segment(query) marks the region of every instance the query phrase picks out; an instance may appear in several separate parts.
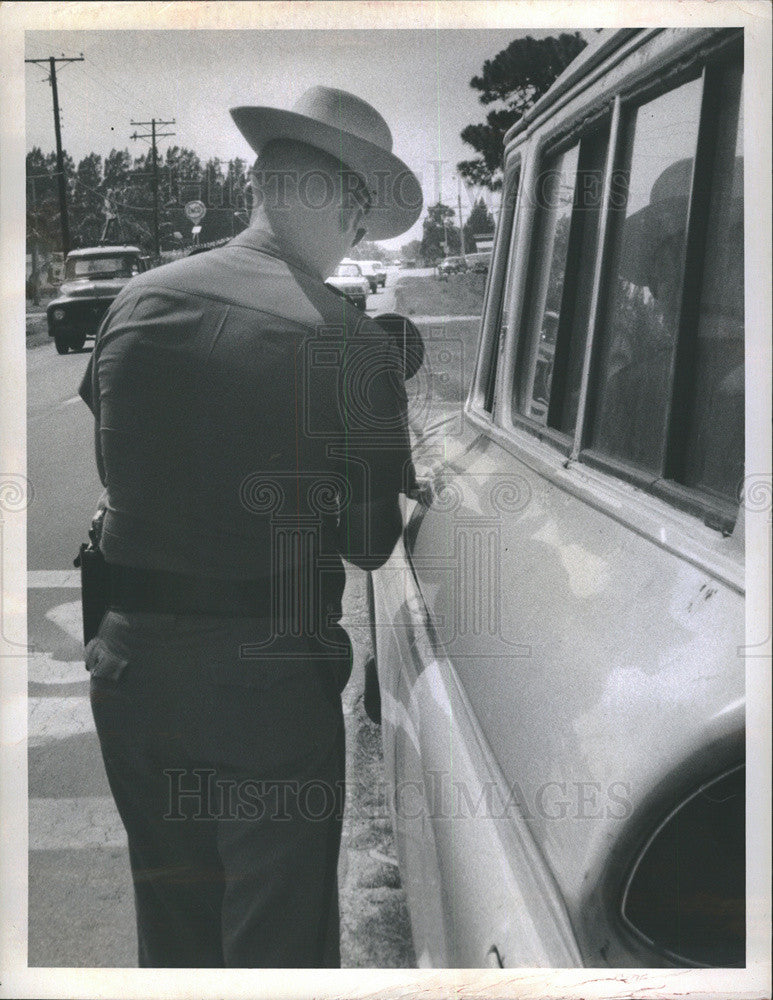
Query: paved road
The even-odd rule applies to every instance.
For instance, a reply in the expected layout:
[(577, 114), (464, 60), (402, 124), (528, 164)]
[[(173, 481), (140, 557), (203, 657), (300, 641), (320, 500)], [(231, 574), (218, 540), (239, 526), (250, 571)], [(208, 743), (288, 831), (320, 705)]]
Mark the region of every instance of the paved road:
[[(37, 331), (28, 340), (28, 474), (35, 498), (28, 511), (29, 640), (34, 652), (29, 661), (29, 791), (30, 797), (29, 966), (130, 966), (136, 964), (133, 907), (124, 833), (109, 794), (91, 718), (81, 636), (78, 578), (71, 564), (101, 491), (93, 460), (92, 426), (89, 413), (77, 396), (77, 387), (88, 360), (90, 347), (77, 354), (57, 355), (37, 318)], [(355, 648), (355, 670), (344, 696), (348, 741), (347, 770), (351, 789), (340, 868), (343, 965), (351, 967), (402, 967), (414, 965), (407, 913), (395, 862), (389, 817), (384, 806), (380, 730), (368, 721), (362, 709), (362, 667), (367, 651), (367, 628), (364, 621), (364, 574), (352, 571), (347, 584), (344, 610)], [(369, 312), (375, 314), (395, 307), (390, 287), (369, 298)]]

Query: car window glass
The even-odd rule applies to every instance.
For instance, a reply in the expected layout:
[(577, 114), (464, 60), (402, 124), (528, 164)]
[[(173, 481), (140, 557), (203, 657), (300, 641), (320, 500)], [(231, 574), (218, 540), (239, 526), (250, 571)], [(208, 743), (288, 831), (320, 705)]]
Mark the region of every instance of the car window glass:
[(737, 66), (725, 71), (719, 87), (722, 96), (718, 112), (718, 141), (715, 155), (706, 244), (707, 249), (698, 314), (694, 394), (687, 446), (685, 483), (733, 502), (737, 501), (738, 489), (744, 474), (744, 267), (743, 176), (742, 68)]
[(69, 278), (92, 276), (97, 274), (104, 275), (130, 275), (132, 271), (132, 263), (137, 263), (132, 258), (124, 257), (98, 257), (94, 258), (77, 258), (73, 260), (68, 260), (66, 264), (66, 273)]
[(585, 135), (580, 142), (556, 156), (547, 156), (541, 168), (536, 189), (537, 203), (520, 357), (514, 385), (514, 403), (516, 411), (536, 422), (570, 434), (576, 421), (598, 238), (598, 229), (604, 184), (604, 171), (608, 145), (607, 125)]
[(484, 394), (484, 410), (493, 414), (495, 406), (496, 375), (502, 344), (508, 333), (510, 318), (507, 308), (515, 275), (515, 232), (517, 200), (521, 173), (519, 164), (509, 170), (506, 179), (501, 222), (505, 235), (506, 242), (499, 253), (507, 255), (504, 276), (500, 270), (498, 280), (491, 281), (490, 292), (491, 299), (490, 310), (490, 318), (486, 320), (492, 330), (488, 355), (484, 357), (485, 377), (483, 384)]
[(522, 369), (521, 397), (517, 409), (541, 423), (546, 424), (559, 315), (569, 244), (569, 235), (579, 154), (579, 143), (547, 163), (539, 178), (537, 193), (539, 199), (536, 236), (533, 246), (534, 261), (540, 261), (540, 270), (531, 284), (529, 329), (531, 342), (527, 344), (528, 358)]
[(662, 473), (684, 267), (684, 254), (690, 190), (700, 114), (702, 81), (697, 78), (644, 104), (634, 111), (628, 123), (632, 132), (623, 184), (627, 190), (626, 210), (620, 213), (608, 312), (603, 331), (601, 365), (596, 413), (590, 444), (603, 455), (623, 460), (657, 477)]

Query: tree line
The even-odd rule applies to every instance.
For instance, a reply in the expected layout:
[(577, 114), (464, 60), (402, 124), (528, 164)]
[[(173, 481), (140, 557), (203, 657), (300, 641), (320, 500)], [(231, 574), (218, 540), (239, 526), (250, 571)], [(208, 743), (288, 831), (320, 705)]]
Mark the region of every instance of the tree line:
[[(153, 222), (152, 153), (132, 157), (127, 149), (113, 149), (106, 158), (91, 152), (76, 165), (70, 154), (63, 154), (72, 247), (94, 246), (104, 238), (111, 242), (136, 244), (147, 253), (151, 251)], [(173, 250), (191, 242), (191, 223), (185, 215), (184, 206), (188, 201), (201, 200), (208, 210), (201, 224), (200, 243), (230, 237), (241, 231), (248, 224), (248, 163), (239, 157), (225, 162), (213, 157), (204, 164), (195, 152), (184, 147), (172, 146), (158, 160), (160, 242), (162, 250)], [(33, 246), (44, 255), (61, 250), (61, 224), (58, 199), (56, 154), (34, 147), (26, 156), (28, 253)]]
[[(91, 152), (76, 165), (70, 154), (63, 154), (72, 247), (92, 246), (105, 242), (137, 244), (145, 253), (151, 253), (153, 206), (151, 153), (132, 158), (127, 150), (113, 149), (106, 158)], [(238, 157), (225, 163), (216, 157), (203, 163), (193, 150), (173, 145), (159, 160), (159, 222), (161, 251), (176, 251), (192, 243), (192, 224), (185, 214), (185, 205), (190, 201), (201, 201), (207, 207), (197, 242), (205, 243), (228, 239), (245, 228), (249, 220), (248, 163)], [(27, 250), (45, 261), (61, 248), (61, 237), (56, 154), (34, 147), (26, 156), (27, 198)], [(440, 202), (428, 207), (422, 239), (403, 246), (403, 254), (432, 262), (446, 255), (462, 253), (462, 231), (456, 223), (454, 209)], [(482, 197), (474, 203), (463, 228), (465, 253), (476, 251), (475, 235), (493, 232), (494, 220)], [(356, 259), (388, 258), (378, 244), (366, 241), (351, 252)]]

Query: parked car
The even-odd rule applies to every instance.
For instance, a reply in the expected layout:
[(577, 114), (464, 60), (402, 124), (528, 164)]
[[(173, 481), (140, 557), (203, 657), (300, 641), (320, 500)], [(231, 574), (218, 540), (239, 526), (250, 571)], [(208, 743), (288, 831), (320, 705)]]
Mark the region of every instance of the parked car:
[(374, 261), (360, 260), (356, 262), (360, 269), (362, 274), (367, 280), (369, 285), (370, 293), (374, 295), (377, 291), (380, 283), (380, 279)]
[(467, 262), (463, 256), (451, 256), (440, 261), (437, 266), (439, 274), (444, 275), (466, 272), (468, 266)]
[(359, 263), (349, 262), (342, 262), (337, 267), (333, 275), (328, 279), (326, 283), (343, 294), (358, 308), (365, 310), (367, 296), (370, 290), (370, 285), (368, 280), (363, 274)]
[(371, 575), (370, 597), (392, 818), (419, 966), (594, 967), (745, 966), (745, 800), (744, 519), (738, 491), (744, 475), (743, 30), (646, 28), (604, 32), (505, 136), (503, 195), (474, 373), (458, 438), (444, 438), (445, 456), (413, 457), (432, 474), (431, 500), (406, 502), (406, 533), (387, 563)]
[(471, 269), (475, 273), (480, 273), (487, 274), (490, 268), (492, 254), (489, 252), (481, 252), (468, 255), (468, 263)]
[(73, 250), (67, 256), (64, 267), (64, 274), (59, 296), (50, 302), (47, 308), (48, 335), (53, 338), (58, 354), (66, 354), (69, 350), (80, 351), (89, 337), (94, 337), (104, 315), (113, 301), (132, 276), (147, 269), (149, 261), (136, 246), (102, 246)]

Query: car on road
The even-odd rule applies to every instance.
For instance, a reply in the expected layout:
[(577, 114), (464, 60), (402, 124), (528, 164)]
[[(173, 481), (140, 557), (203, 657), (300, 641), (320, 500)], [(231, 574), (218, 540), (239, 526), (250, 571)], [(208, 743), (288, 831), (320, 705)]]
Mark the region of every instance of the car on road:
[(363, 274), (359, 263), (349, 262), (341, 262), (336, 268), (334, 273), (325, 283), (347, 297), (357, 307), (364, 311), (366, 307), (367, 296), (370, 291), (370, 282)]
[(440, 275), (456, 274), (465, 272), (468, 268), (467, 262), (463, 256), (452, 256), (445, 258), (438, 263), (437, 268)]
[(413, 453), (424, 488), (405, 504), (405, 531), (389, 560), (371, 574), (369, 591), (390, 806), (419, 967), (744, 967), (746, 951), (745, 758), (745, 488), (744, 445), (743, 28), (628, 28), (601, 33), (505, 136), (501, 205), (472, 384), (436, 454)]
[[(360, 260), (356, 262), (360, 269), (363, 275), (368, 281), (371, 294), (375, 294), (378, 290), (379, 286), (385, 283), (386, 276), (385, 272), (379, 272), (376, 266), (377, 262), (365, 260)], [(341, 263), (349, 263), (347, 260)]]
[(49, 336), (53, 338), (57, 352), (61, 354), (82, 349), (88, 337), (94, 337), (105, 313), (118, 294), (133, 276), (147, 269), (149, 261), (135, 245), (93, 247), (73, 250), (67, 256), (64, 266), (63, 280), (57, 297), (49, 303), (46, 313)]

